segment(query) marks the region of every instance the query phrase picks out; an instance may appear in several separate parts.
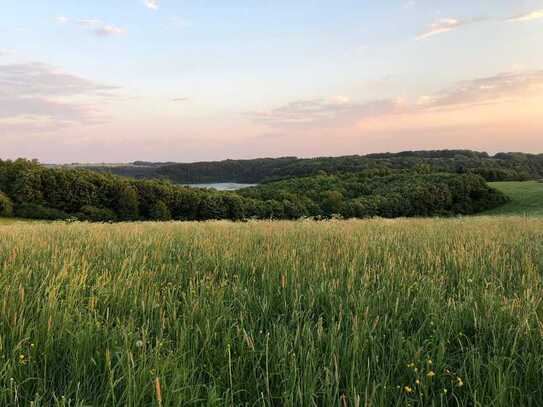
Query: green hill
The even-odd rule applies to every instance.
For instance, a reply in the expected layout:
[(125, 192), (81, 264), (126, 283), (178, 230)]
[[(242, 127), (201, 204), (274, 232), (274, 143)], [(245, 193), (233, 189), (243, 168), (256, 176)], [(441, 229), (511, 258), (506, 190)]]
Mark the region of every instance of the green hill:
[(539, 216), (543, 216), (543, 182), (530, 181), (528, 182), (498, 182), (490, 183), (491, 186), (504, 193), (511, 198), (510, 202), (504, 205), (486, 212), (484, 214), (501, 215), (516, 215)]

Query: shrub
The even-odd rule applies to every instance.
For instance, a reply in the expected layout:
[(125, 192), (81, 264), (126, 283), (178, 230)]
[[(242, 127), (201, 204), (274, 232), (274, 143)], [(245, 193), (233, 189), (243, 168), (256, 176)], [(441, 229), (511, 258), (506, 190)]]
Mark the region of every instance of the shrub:
[(15, 212), (18, 217), (31, 219), (48, 220), (64, 220), (70, 218), (70, 215), (60, 210), (52, 208), (48, 208), (40, 205), (32, 204), (22, 204), (16, 208), (16, 212)]
[(164, 202), (159, 200), (152, 206), (150, 211), (149, 216), (151, 220), (160, 221), (166, 221), (171, 220), (171, 213), (167, 206)]
[(0, 217), (11, 217), (13, 214), (13, 205), (11, 200), (8, 196), (1, 192), (0, 193)]
[(103, 208), (98, 208), (90, 205), (86, 205), (81, 208), (79, 217), (83, 220), (86, 220), (94, 222), (104, 222), (113, 221), (117, 220), (117, 216), (112, 210)]

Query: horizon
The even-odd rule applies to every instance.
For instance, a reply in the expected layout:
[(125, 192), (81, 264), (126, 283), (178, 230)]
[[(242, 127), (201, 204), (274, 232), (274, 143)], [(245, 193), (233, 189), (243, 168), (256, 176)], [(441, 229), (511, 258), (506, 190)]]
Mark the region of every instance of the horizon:
[(305, 158), (423, 150), (463, 149), (490, 153), (523, 152), (538, 154), (543, 150), (543, 53), (535, 51), (543, 39), (543, 0), (512, 1), (504, 0), (454, 1), (396, 0), (378, 4), (368, 1), (341, 0), (333, 5), (325, 0), (252, 4), (244, 0), (234, 0), (228, 6), (199, 1), (149, 0), (98, 1), (86, 4), (57, 0), (43, 2), (31, 0), (5, 7), (0, 22), (0, 135), (4, 140), (3, 159), (34, 158), (49, 164), (90, 163), (123, 164), (138, 161), (183, 163), (290, 156)]
[[(434, 150), (404, 150), (392, 152), (393, 151), (384, 151), (380, 152), (363, 154), (335, 155), (301, 156), (259, 156), (251, 158), (226, 158), (218, 160), (182, 161), (152, 161), (137, 159), (132, 161), (124, 162), (61, 162), (57, 163), (51, 162), (38, 162), (43, 165), (60, 165), (103, 166), (114, 166), (133, 165), (138, 162), (142, 163), (157, 164), (192, 164), (206, 162), (235, 161), (245, 161), (261, 159), (273, 159), (292, 158), (302, 160), (309, 159), (332, 158), (337, 158), (353, 156), (363, 157), (368, 155), (379, 154), (397, 154), (411, 152), (447, 151), (469, 151), (479, 153), (487, 153), (491, 159), (500, 153), (513, 154), (543, 155), (543, 152), (506, 151), (500, 151), (492, 152), (480, 150), (468, 150), (460, 148), (450, 148), (452, 149)], [(17, 157), (25, 159), (32, 160), (32, 157)]]

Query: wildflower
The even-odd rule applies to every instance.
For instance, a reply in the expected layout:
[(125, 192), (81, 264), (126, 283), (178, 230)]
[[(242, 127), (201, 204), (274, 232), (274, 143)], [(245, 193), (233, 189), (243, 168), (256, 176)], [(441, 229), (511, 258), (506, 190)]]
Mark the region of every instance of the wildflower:
[(420, 380), (418, 379), (417, 378), (415, 382), (418, 386), (420, 384)]
[(144, 344), (142, 340), (138, 340), (137, 342), (136, 340), (136, 347), (138, 348), (142, 348)]
[(412, 362), (408, 364), (407, 367), (408, 368), (415, 368), (415, 363)]
[(459, 387), (461, 387), (465, 384), (464, 383), (460, 377), (457, 377), (457, 381), (456, 385)]
[(449, 393), (448, 392), (448, 391), (445, 387), (443, 390), (444, 395), (445, 394)]
[(433, 363), (432, 359), (428, 359), (427, 361), (428, 365), (432, 365)]
[(413, 389), (409, 386), (405, 386), (404, 389), (404, 391), (408, 394), (412, 393), (413, 391)]
[(426, 376), (429, 378), (431, 378), (435, 376), (435, 372), (431, 371), (429, 371)]

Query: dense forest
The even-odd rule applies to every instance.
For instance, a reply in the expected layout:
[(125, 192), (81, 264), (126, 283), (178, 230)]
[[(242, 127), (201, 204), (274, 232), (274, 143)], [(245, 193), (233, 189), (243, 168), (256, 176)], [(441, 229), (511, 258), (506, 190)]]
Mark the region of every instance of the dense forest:
[(182, 164), (166, 163), (135, 162), (129, 165), (105, 166), (94, 166), (88, 169), (137, 178), (150, 178), (167, 179), (180, 184), (223, 182), (256, 183), (268, 182), (293, 177), (314, 175), (324, 172), (329, 174), (348, 173), (370, 170), (414, 170), (420, 167), (427, 167), (433, 172), (439, 172), (480, 175), (488, 181), (518, 181), (543, 178), (543, 154), (507, 153), (499, 153), (493, 156), (486, 153), (467, 150), (440, 150), (438, 151), (409, 151), (398, 153), (371, 154), (363, 156), (324, 157), (308, 159), (300, 159), (295, 157), (267, 158), (248, 160), (229, 160), (213, 162), (202, 162)]
[(0, 216), (12, 216), (40, 219), (73, 219), (94, 221), (171, 220), (249, 219), (296, 219), (304, 217), (370, 217), (445, 216), (459, 214), (472, 214), (501, 205), (508, 199), (502, 194), (489, 187), (481, 176), (473, 174), (454, 174), (432, 173), (430, 168), (418, 167), (416, 171), (372, 170), (330, 175), (325, 173), (273, 182), (235, 192), (223, 192), (179, 186), (164, 180), (139, 180), (81, 169), (50, 168), (33, 161), (20, 159), (15, 161), (0, 161)]

